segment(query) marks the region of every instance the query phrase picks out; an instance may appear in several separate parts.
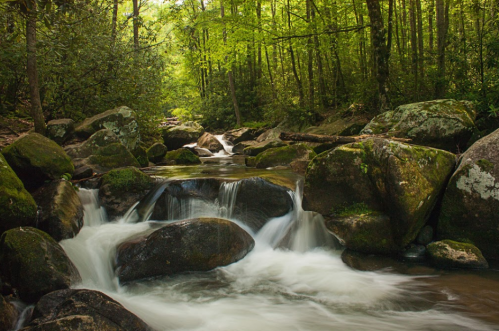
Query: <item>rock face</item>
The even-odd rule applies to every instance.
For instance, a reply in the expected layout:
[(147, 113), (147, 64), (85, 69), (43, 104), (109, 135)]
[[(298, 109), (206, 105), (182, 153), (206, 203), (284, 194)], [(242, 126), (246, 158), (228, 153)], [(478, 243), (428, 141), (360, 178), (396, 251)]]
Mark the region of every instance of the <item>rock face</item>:
[(361, 134), (378, 134), (385, 133), (393, 137), (410, 138), (414, 144), (429, 146), (454, 152), (465, 149), (468, 141), (476, 128), (474, 122), (476, 114), (472, 104), (466, 101), (459, 101), (448, 99), (444, 99), (404, 105), (398, 107), (393, 111), (386, 112), (374, 118), (361, 132)]
[(83, 225), (83, 207), (77, 194), (74, 187), (68, 182), (64, 180), (58, 180), (45, 185), (33, 195), (40, 209), (37, 225), (37, 228), (47, 233), (57, 241), (72, 238), (78, 234)]
[(255, 156), (271, 148), (274, 148), (286, 146), (286, 144), (279, 139), (273, 139), (271, 140), (267, 140), (260, 142), (257, 143), (251, 146), (249, 146), (243, 150), (244, 155), (253, 156)]
[(18, 312), (14, 305), (13, 306), (10, 302), (6, 301), (2, 295), (0, 295), (0, 330), (14, 330), (15, 328), (15, 324), (17, 320), (18, 316)]
[(75, 122), (71, 119), (58, 119), (56, 120), (52, 120), (47, 123), (47, 137), (53, 140), (60, 145), (67, 141), (73, 134), (75, 130)]
[(104, 129), (98, 131), (92, 135), (86, 141), (79, 145), (72, 145), (65, 147), (66, 153), (72, 158), (86, 158), (91, 155), (96, 154), (99, 149), (114, 143), (119, 143), (120, 141), (118, 137), (112, 130), (108, 129)]
[(211, 152), (217, 152), (224, 149), (224, 147), (223, 146), (215, 136), (207, 132), (206, 132), (198, 139), (197, 144), (199, 147), (207, 149)]
[(327, 122), (315, 127), (311, 127), (307, 128), (304, 132), (306, 133), (322, 135), (330, 135), (349, 136), (356, 135), (367, 125), (369, 121), (363, 117), (356, 117), (352, 116), (348, 118), (342, 118), (331, 122)]
[(157, 230), (145, 238), (122, 244), (118, 249), (117, 262), (117, 273), (121, 282), (125, 282), (152, 277), (170, 275), (188, 271), (206, 271), (235, 262), (243, 258), (254, 247), (254, 241), (250, 235), (234, 223), (227, 220), (214, 218), (198, 218), (174, 223)]
[(166, 146), (160, 143), (156, 143), (150, 147), (147, 151), (147, 157), (150, 162), (155, 163), (156, 163), (162, 160), (168, 151)]
[(403, 247), (415, 239), (419, 231), (425, 224), (455, 164), (455, 155), (441, 150), (410, 145), (378, 138), (372, 138), (362, 142), (348, 144), (318, 155), (310, 164), (307, 170), (304, 194), (304, 208), (318, 212), (324, 215), (341, 210), (347, 210), (358, 204), (364, 204), (369, 211), (376, 211), (390, 216), (390, 225), (394, 240), (399, 247)]
[(246, 141), (254, 140), (256, 137), (262, 133), (261, 130), (258, 130), (250, 128), (242, 127), (244, 128), (235, 129), (225, 132), (223, 136), (224, 140), (228, 141), (235, 145), (241, 142)]
[(499, 129), (491, 134), (479, 140), (468, 149), (461, 157), (457, 168), (450, 180), (445, 192), (438, 224), (438, 232), (439, 238), (473, 243), (480, 249), (486, 258), (499, 259), (499, 149)]
[(68, 288), (81, 280), (78, 272), (59, 244), (46, 233), (37, 229), (28, 227), (14, 229), (4, 232), (0, 240), (0, 266), (1, 278), (6, 281), (11, 283), (13, 287), (17, 288), (21, 299), (27, 302), (35, 302), (41, 297), (46, 294), (56, 290)]
[(84, 166), (88, 166), (92, 168), (94, 172), (102, 173), (116, 168), (132, 166), (133, 167), (141, 167), (137, 160), (122, 143), (114, 143), (107, 146), (100, 148), (92, 155), (85, 159), (79, 160), (73, 160), (78, 167)]
[(62, 148), (55, 142), (37, 133), (32, 133), (18, 139), (12, 144), (3, 149), (2, 153), (9, 164), (28, 189), (33, 189), (42, 185), (44, 181), (58, 179), (66, 173), (72, 175), (74, 171), (74, 167), (71, 160)]
[(251, 146), (255, 145), (258, 142), (254, 141), (243, 141), (238, 143), (233, 147), (232, 151), (234, 154), (243, 155), (244, 153), (244, 149)]
[(109, 110), (87, 119), (75, 129), (75, 134), (81, 138), (86, 139), (88, 138), (96, 132), (103, 129), (110, 129), (117, 135), (123, 145), (125, 145), (129, 150), (133, 150), (140, 140), (139, 127), (135, 118), (135, 114), (133, 110), (125, 106), (124, 106)]
[(178, 126), (172, 126), (168, 127), (163, 130), (163, 136), (164, 144), (169, 148), (167, 149), (173, 150), (181, 148), (185, 145), (195, 142), (199, 139), (204, 132), (204, 128), (198, 124), (194, 122), (187, 122), (182, 125)]
[(168, 152), (165, 156), (163, 160), (168, 164), (175, 165), (185, 165), (200, 164), (201, 162), (198, 156), (196, 155), (188, 149), (186, 148), (181, 148), (176, 150)]
[(257, 142), (259, 143), (264, 141), (271, 140), (279, 139), (280, 133), (284, 131), (283, 130), (282, 128), (274, 128), (266, 131), (259, 135), (256, 139)]
[(459, 268), (478, 269), (488, 268), (488, 264), (479, 249), (472, 244), (462, 243), (450, 240), (442, 240), (444, 241), (433, 242), (427, 246), (427, 250), (431, 263), (435, 266), (441, 268)]
[(297, 144), (295, 145), (285, 146), (277, 148), (268, 149), (261, 153), (256, 156), (255, 163), (256, 168), (265, 168), (279, 166), (285, 166), (290, 164), (295, 161), (301, 161), (310, 162), (316, 155), (314, 151), (310, 148), (303, 144)]
[(33, 319), (27, 327), (23, 329), (27, 331), (42, 330), (51, 330), (55, 331), (72, 330), (90, 330), (94, 331), (109, 330), (138, 331), (152, 330), (142, 320), (127, 310), (120, 304), (108, 296), (100, 292), (96, 291), (82, 289), (82, 290), (67, 289), (53, 292), (46, 295), (37, 303), (33, 312)]
[(136, 168), (132, 167), (127, 168), (116, 169), (109, 172), (102, 177), (99, 193), (99, 197), (102, 204), (105, 208), (110, 219), (123, 216), (130, 207), (145, 196), (152, 187), (153, 185), (153, 180)]
[(34, 226), (36, 220), (37, 206), (32, 196), (25, 189), (23, 184), (9, 165), (1, 153), (0, 155), (0, 233), (13, 228), (21, 226)]

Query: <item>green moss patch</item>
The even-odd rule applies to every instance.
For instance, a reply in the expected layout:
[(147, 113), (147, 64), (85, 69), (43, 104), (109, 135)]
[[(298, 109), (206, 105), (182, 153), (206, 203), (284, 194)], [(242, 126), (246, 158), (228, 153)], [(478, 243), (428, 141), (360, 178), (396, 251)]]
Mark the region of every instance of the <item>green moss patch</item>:
[(128, 168), (116, 169), (109, 172), (102, 177), (101, 182), (101, 186), (107, 185), (110, 191), (117, 193), (124, 191), (132, 191), (130, 190), (141, 192), (149, 189), (152, 183), (152, 179), (147, 175), (143, 173), (138, 169), (133, 167)]
[(194, 164), (200, 164), (201, 162), (198, 156), (196, 155), (188, 149), (184, 148), (179, 149), (169, 152), (165, 155), (164, 160), (169, 161), (173, 161), (178, 165), (185, 164), (183, 165)]

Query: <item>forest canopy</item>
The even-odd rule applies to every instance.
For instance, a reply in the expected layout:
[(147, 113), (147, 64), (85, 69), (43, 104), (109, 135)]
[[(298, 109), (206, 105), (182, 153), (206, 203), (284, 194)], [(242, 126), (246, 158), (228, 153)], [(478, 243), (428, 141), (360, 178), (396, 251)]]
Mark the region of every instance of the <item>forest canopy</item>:
[[(273, 125), (285, 119), (294, 123), (312, 124), (329, 114), (340, 111), (355, 103), (360, 111), (374, 114), (406, 103), (442, 98), (466, 99), (476, 102), (480, 120), (486, 125), (491, 118), (497, 120), (499, 104), (499, 6), (495, 0), (356, 0), (346, 1), (324, 0), (217, 0), (152, 1), (88, 0), (0, 0), (0, 116), (34, 117), (38, 110), (44, 119), (71, 118), (77, 121), (120, 105), (127, 105), (136, 111), (143, 130), (152, 134), (160, 121), (169, 116), (199, 120), (208, 128), (214, 130), (246, 125)], [(39, 101), (33, 87), (36, 81)]]

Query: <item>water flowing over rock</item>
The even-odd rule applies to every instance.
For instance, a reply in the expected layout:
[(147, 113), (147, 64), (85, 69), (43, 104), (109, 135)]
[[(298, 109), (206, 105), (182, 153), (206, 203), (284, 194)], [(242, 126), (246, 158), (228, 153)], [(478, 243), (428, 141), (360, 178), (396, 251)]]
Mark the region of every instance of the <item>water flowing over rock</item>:
[(220, 141), (213, 135), (207, 132), (206, 132), (198, 139), (197, 144), (200, 148), (204, 148), (209, 150), (210, 152), (214, 152), (214, 153), (224, 149), (224, 148)]
[(488, 264), (487, 262), (478, 248), (471, 244), (458, 242), (450, 240), (444, 240), (431, 243), (427, 247), (429, 257), (432, 264), (439, 268), (457, 268), (478, 269), (488, 268)]
[(18, 139), (13, 143), (2, 150), (2, 153), (9, 164), (23, 182), (26, 188), (30, 190), (40, 187), (46, 180), (60, 179), (62, 175), (67, 174), (73, 175), (74, 167), (71, 160), (62, 148), (55, 142), (37, 133), (32, 133)]
[(450, 99), (444, 99), (404, 105), (398, 107), (393, 111), (389, 111), (379, 115), (372, 120), (361, 132), (361, 134), (386, 134), (395, 137), (412, 139), (412, 143), (420, 145), (429, 146), (455, 152), (465, 150), (468, 141), (476, 129), (474, 122), (476, 115), (474, 108), (471, 102), (465, 101), (458, 101)]
[(42, 297), (36, 306), (33, 312), (33, 319), (27, 327), (22, 329), (26, 331), (32, 331), (51, 330), (55, 331), (72, 330), (83, 330), (100, 331), (104, 330), (141, 331), (152, 330), (142, 320), (127, 310), (119, 303), (101, 292), (89, 290), (78, 290), (68, 289), (53, 292)]
[(80, 281), (79, 273), (73, 264), (69, 259), (59, 244), (46, 233), (37, 229), (28, 227), (14, 229), (4, 232), (0, 239), (0, 266), (1, 278), (6, 281), (11, 283), (18, 291), (21, 299), (27, 302), (35, 302), (41, 297), (46, 294), (56, 290), (69, 288)]
[(35, 201), (28, 191), (26, 191), (23, 184), (9, 165), (2, 154), (0, 154), (0, 233), (10, 229), (22, 226), (34, 226), (36, 218), (37, 208)]
[(183, 124), (178, 126), (170, 126), (163, 129), (163, 137), (164, 143), (168, 148), (170, 150), (175, 150), (183, 147), (184, 145), (196, 142), (201, 136), (204, 132), (204, 128), (198, 124), (194, 122), (187, 122)]
[(34, 197), (40, 210), (38, 215), (37, 228), (47, 233), (57, 241), (65, 239), (72, 238), (78, 234), (83, 224), (83, 207), (77, 194), (74, 187), (68, 182), (64, 180), (58, 180), (45, 185), (35, 192)]
[(71, 119), (58, 119), (56, 120), (52, 120), (47, 123), (47, 132), (46, 130), (47, 137), (53, 140), (60, 145), (61, 145), (71, 138), (75, 130), (75, 122)]
[(254, 241), (251, 236), (237, 225), (227, 220), (214, 218), (199, 218), (174, 223), (157, 230), (145, 238), (137, 239), (124, 243), (118, 248), (117, 257), (117, 273), (121, 282), (125, 282), (152, 277), (170, 275), (190, 271), (206, 271), (235, 262), (243, 258), (254, 247)]
[(399, 247), (403, 247), (415, 239), (419, 231), (425, 224), (455, 164), (455, 156), (451, 153), (436, 149), (410, 145), (378, 138), (372, 138), (361, 142), (344, 145), (319, 155), (312, 161), (307, 171), (304, 195), (305, 209), (313, 210), (326, 215), (340, 211), (356, 213), (356, 206), (361, 205), (369, 212), (376, 211), (390, 216), (390, 225), (394, 241)]
[(123, 145), (129, 150), (133, 150), (137, 145), (140, 140), (139, 127), (135, 118), (135, 114), (133, 110), (125, 106), (121, 106), (114, 109), (111, 109), (90, 118), (85, 119), (83, 123), (78, 126), (75, 130), (75, 134), (80, 138), (87, 139), (96, 132), (103, 129), (110, 129), (117, 135)]
[(18, 312), (14, 305), (7, 301), (5, 299), (1, 294), (0, 297), (0, 330), (13, 330), (18, 317)]
[(451, 178), (445, 192), (438, 224), (438, 230), (439, 238), (473, 243), (480, 249), (486, 258), (499, 259), (499, 149), (499, 129), (491, 134), (479, 140), (468, 149), (460, 158), (458, 166)]
[(156, 163), (162, 160), (166, 154), (168, 150), (166, 146), (160, 143), (156, 143), (150, 147), (147, 151), (147, 157), (150, 162), (155, 163)]

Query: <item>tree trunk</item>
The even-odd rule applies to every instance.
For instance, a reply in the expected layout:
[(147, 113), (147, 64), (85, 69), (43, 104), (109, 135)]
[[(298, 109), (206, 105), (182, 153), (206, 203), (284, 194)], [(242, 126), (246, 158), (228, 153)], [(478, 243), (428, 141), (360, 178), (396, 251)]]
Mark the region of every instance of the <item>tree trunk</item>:
[(422, 15), (421, 0), (416, 0), (417, 17), (417, 21), (418, 43), (418, 61), (419, 61), (418, 65), (419, 69), (420, 85), (422, 85), (424, 74), (424, 45), (423, 34)]
[(27, 73), (29, 85), (31, 106), (30, 111), (32, 117), (34, 121), (35, 131), (40, 134), (45, 135), (46, 127), (42, 109), (39, 90), (37, 66), (36, 30), (37, 14), (37, 4), (36, 0), (33, 0), (27, 14), (26, 23), (26, 34), (27, 56)]
[(438, 51), (437, 62), (437, 71), (438, 73), (435, 85), (435, 98), (439, 99), (444, 97), (445, 93), (446, 86), (445, 79), (446, 70), (445, 65), (445, 53), (446, 41), (447, 29), (448, 25), (446, 15), (446, 6), (448, 9), (448, 5), (444, 4), (444, 0), (436, 0), (436, 13), (437, 35), (437, 47)]
[(139, 15), (138, 0), (132, 0), (133, 4), (133, 32), (134, 46), (136, 50), (139, 48)]
[(417, 94), (419, 84), (418, 77), (418, 63), (419, 65), (418, 56), (417, 40), (416, 19), (416, 9), (415, 0), (410, 0), (409, 10), (410, 30), (410, 38), (412, 54), (412, 71), (414, 78), (414, 89)]

